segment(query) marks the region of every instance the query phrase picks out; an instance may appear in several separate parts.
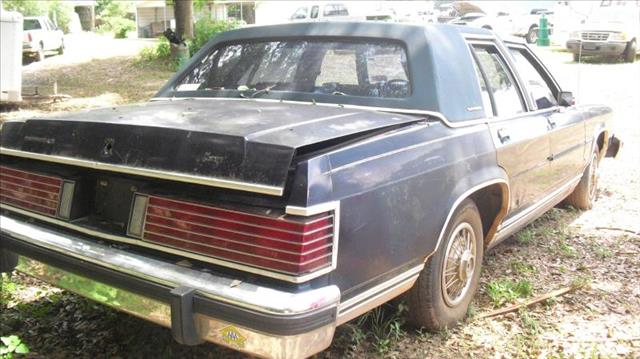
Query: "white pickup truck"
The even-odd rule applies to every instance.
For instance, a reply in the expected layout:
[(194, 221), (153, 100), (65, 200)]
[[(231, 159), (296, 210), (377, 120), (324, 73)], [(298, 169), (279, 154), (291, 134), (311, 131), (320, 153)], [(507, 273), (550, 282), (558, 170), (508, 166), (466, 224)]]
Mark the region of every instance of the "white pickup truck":
[(64, 51), (65, 47), (64, 42), (64, 35), (62, 31), (46, 17), (40, 16), (38, 17), (25, 17), (23, 25), (23, 54), (28, 55), (34, 55), (37, 61), (42, 61), (45, 56), (45, 52), (52, 51), (56, 51), (61, 55)]
[(579, 30), (572, 31), (566, 44), (567, 49), (572, 52), (574, 61), (579, 61), (582, 56), (618, 57), (629, 63), (634, 62), (637, 55), (640, 51), (638, 44), (640, 40), (640, 1), (602, 1), (600, 5), (581, 26)]

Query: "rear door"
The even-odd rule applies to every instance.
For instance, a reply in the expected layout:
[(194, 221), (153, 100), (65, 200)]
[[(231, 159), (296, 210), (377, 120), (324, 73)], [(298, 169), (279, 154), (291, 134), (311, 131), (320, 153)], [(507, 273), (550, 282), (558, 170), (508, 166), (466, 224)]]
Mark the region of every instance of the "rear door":
[(513, 58), (524, 89), (532, 108), (533, 112), (545, 117), (549, 128), (551, 170), (549, 174), (549, 179), (556, 188), (581, 174), (586, 163), (585, 142), (585, 124), (581, 113), (575, 106), (563, 107), (558, 104), (560, 88), (535, 55), (526, 46), (510, 45), (509, 50)]
[(508, 173), (511, 196), (509, 217), (513, 216), (534, 204), (550, 190), (551, 184), (546, 180), (550, 169), (549, 161), (550, 149), (546, 117), (528, 111), (528, 105), (523, 96), (523, 91), (519, 86), (509, 62), (493, 42), (473, 42), (471, 48), (476, 61), (476, 68), (483, 97), (485, 113), (489, 120), (489, 126), (497, 152), (497, 162)]

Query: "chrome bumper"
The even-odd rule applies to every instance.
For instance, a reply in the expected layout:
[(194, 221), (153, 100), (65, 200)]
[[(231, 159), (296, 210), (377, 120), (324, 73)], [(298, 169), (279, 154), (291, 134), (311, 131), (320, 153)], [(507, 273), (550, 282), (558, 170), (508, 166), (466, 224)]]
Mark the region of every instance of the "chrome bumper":
[[(18, 270), (60, 287), (120, 310), (170, 328), (178, 341), (188, 340), (191, 332), (200, 340), (205, 340), (259, 356), (279, 358), (308, 357), (328, 347), (332, 340), (336, 324), (337, 306), (340, 300), (340, 291), (335, 285), (294, 293), (237, 281), (233, 279), (187, 268), (82, 238), (42, 226), (29, 223), (6, 216), (0, 216), (0, 248), (18, 254)], [(198, 344), (197, 340), (186, 344)]]

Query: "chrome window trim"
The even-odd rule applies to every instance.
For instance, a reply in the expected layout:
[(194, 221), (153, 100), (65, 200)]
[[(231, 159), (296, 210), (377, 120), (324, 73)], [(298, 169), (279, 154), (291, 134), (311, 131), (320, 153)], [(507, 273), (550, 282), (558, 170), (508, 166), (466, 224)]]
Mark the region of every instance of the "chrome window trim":
[(148, 177), (180, 182), (197, 184), (202, 185), (257, 193), (276, 196), (282, 196), (285, 188), (281, 187), (252, 183), (209, 177), (192, 175), (183, 173), (134, 167), (128, 166), (103, 163), (95, 161), (74, 158), (54, 155), (48, 155), (0, 147), (0, 154), (4, 155), (31, 159), (101, 170)]
[(230, 261), (210, 257), (169, 247), (149, 243), (136, 238), (131, 238), (109, 234), (77, 225), (51, 217), (49, 217), (1, 203), (0, 204), (0, 209), (6, 210), (37, 219), (38, 220), (59, 226), (85, 234), (94, 237), (103, 239), (152, 249), (221, 266), (285, 281), (293, 283), (303, 283), (328, 273), (334, 270), (336, 265), (338, 229), (336, 225), (335, 230), (336, 237), (334, 240), (334, 250), (332, 254), (332, 261), (331, 265), (316, 271), (299, 276), (291, 275), (279, 272), (271, 271)]

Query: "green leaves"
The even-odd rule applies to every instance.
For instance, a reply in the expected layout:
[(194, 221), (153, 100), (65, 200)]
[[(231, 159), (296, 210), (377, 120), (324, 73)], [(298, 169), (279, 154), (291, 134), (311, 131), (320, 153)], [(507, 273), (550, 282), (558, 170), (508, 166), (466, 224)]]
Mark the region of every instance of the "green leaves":
[(29, 349), (26, 344), (22, 342), (22, 341), (19, 337), (15, 335), (4, 337), (0, 337), (0, 359), (9, 359), (13, 358), (13, 354), (25, 354), (29, 353)]

